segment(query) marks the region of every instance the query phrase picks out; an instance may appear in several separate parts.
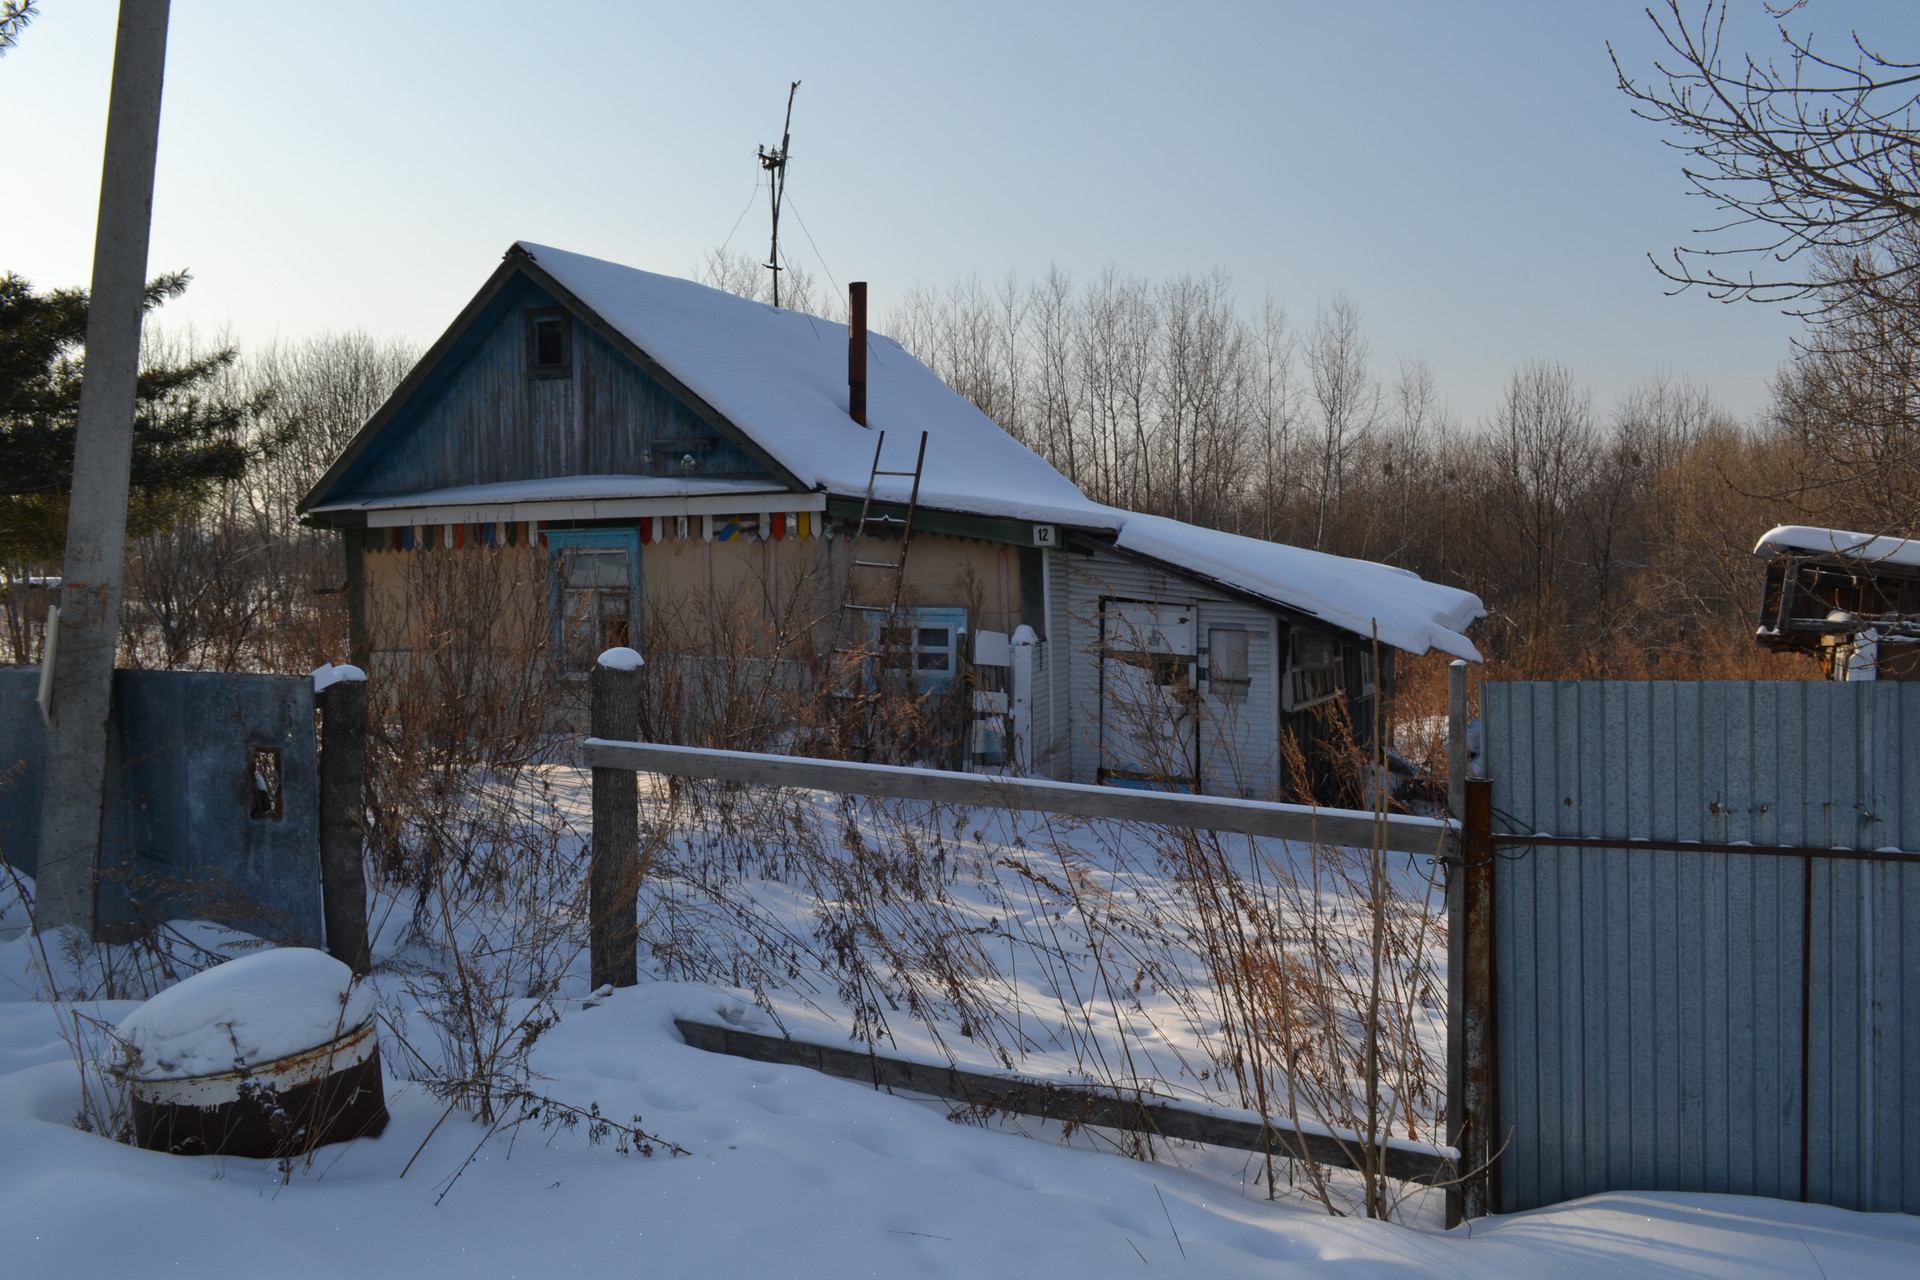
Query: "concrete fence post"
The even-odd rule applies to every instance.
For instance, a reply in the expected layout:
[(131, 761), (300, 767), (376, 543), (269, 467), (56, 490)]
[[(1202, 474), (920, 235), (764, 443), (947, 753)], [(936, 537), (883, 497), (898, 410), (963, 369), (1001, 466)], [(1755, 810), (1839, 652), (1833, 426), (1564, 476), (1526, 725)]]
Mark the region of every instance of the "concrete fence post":
[(367, 889), (364, 866), (366, 686), (364, 673), (355, 667), (333, 668), (331, 682), (316, 695), (322, 712), (319, 761), (319, 843), (327, 952), (362, 975), (370, 971), (370, 949), (367, 928)]
[[(640, 875), (637, 776), (632, 770), (595, 767), (592, 771), (592, 821), (589, 881), (590, 965), (592, 988), (631, 986), (637, 984), (637, 897)], [(630, 742), (638, 737), (638, 699), (641, 656), (631, 648), (619, 647), (602, 652), (590, 676), (590, 729), (593, 737)]]

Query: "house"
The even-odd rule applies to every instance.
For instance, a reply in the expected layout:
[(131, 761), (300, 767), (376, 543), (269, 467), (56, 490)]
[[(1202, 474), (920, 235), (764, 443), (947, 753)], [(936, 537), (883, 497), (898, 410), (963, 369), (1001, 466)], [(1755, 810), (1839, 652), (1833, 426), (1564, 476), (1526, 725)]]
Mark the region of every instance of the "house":
[(1465, 628), (1483, 612), (1477, 598), (1398, 570), (1217, 532), (1095, 504), (890, 339), (865, 331), (863, 286), (850, 327), (740, 298), (701, 285), (523, 241), (513, 246), (490, 279), (302, 502), (304, 519), (343, 533), (355, 659), (408, 643), (393, 623), (428, 558), (488, 548), (534, 570), (522, 604), (548, 627), (563, 664), (581, 670), (610, 642), (680, 643), (645, 633), (648, 618), (750, 613), (776, 639), (793, 627), (872, 642), (875, 613), (898, 598), (914, 617), (887, 634), (921, 690), (971, 689), (975, 728), (964, 748), (974, 766), (1009, 761), (1046, 777), (1266, 796), (1284, 784), (1280, 738), (1290, 728), (1311, 744), (1329, 706), (1340, 704), (1363, 737), (1392, 686), (1394, 654), (1438, 650), (1478, 660)]
[(1760, 537), (1753, 554), (1767, 559), (1756, 642), (1775, 651), (1804, 651), (1820, 657), (1827, 677), (1836, 680), (1920, 680), (1920, 541), (1807, 526), (1777, 526)]

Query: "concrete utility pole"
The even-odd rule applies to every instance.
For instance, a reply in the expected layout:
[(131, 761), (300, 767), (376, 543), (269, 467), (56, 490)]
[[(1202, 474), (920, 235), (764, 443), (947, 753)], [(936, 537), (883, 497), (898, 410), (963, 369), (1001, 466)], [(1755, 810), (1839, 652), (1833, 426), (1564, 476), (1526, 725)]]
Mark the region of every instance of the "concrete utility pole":
[(118, 630), (134, 413), (169, 7), (169, 0), (123, 0), (120, 9), (110, 101), (62, 583), (47, 748), (35, 916), (38, 929), (69, 925), (93, 933), (96, 879), (106, 777), (107, 725)]

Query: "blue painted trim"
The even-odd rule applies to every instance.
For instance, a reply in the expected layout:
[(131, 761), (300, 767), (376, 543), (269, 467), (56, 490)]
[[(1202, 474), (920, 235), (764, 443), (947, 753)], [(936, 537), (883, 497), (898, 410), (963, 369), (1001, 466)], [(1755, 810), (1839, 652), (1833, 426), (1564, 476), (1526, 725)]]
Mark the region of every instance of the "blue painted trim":
[(568, 548), (595, 547), (623, 548), (629, 551), (631, 600), (630, 627), (635, 641), (639, 639), (642, 593), (641, 552), (640, 534), (637, 528), (604, 527), (598, 528), (544, 530), (539, 536), (544, 536), (549, 554), (548, 570), (552, 637), (555, 654), (563, 653), (561, 586), (555, 564), (559, 552)]

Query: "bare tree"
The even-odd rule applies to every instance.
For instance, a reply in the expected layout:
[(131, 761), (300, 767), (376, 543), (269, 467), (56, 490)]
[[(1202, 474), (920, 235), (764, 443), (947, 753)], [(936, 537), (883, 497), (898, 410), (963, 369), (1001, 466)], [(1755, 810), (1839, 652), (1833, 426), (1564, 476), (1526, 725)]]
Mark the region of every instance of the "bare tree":
[(1629, 390), (1614, 411), (1610, 435), (1594, 442), (1588, 473), (1577, 505), (1582, 567), (1588, 572), (1589, 608), (1596, 625), (1607, 630), (1616, 625), (1619, 608), (1624, 606), (1623, 588), (1633, 573), (1645, 568), (1652, 552), (1648, 510), (1658, 478), (1668, 473), (1721, 414), (1705, 387), (1658, 372)]
[(1257, 436), (1259, 478), (1250, 497), (1254, 510), (1249, 527), (1268, 540), (1277, 537), (1281, 522), (1281, 509), (1297, 489), (1298, 473), (1297, 463), (1301, 389), (1298, 382), (1298, 344), (1284, 309), (1269, 294), (1263, 301), (1255, 332), (1256, 357), (1252, 410)]
[(415, 347), (406, 342), (351, 332), (272, 346), (231, 366), (222, 395), (255, 406), (246, 428), (254, 462), (241, 480), (209, 491), (191, 513), (166, 529), (136, 539), (130, 550), (124, 605), (125, 660), (132, 664), (178, 668), (300, 670), (345, 656), (343, 564), (336, 535), (300, 525), (296, 506), (356, 433), (387, 399), (416, 361)]
[[(1920, 63), (1886, 56), (1856, 33), (1838, 53), (1817, 52), (1813, 35), (1792, 32), (1783, 19), (1806, 5), (1804, 0), (1774, 9), (1782, 54), (1779, 60), (1724, 53), (1728, 0), (1712, 0), (1691, 20), (1678, 0), (1665, 0), (1665, 12), (1648, 14), (1668, 51), (1645, 82), (1634, 79), (1612, 54), (1619, 87), (1633, 101), (1636, 114), (1672, 130), (1688, 184), (1726, 217), (1698, 233), (1714, 238), (1700, 248), (1679, 247), (1659, 271), (1682, 288), (1699, 284), (1720, 299), (1807, 300), (1811, 312), (1826, 312), (1844, 298), (1910, 294), (1913, 257), (1885, 251), (1891, 236), (1911, 241), (1920, 223), (1920, 138), (1913, 112), (1920, 99)], [(1722, 262), (1726, 258), (1753, 264), (1744, 272)]]
[(1317, 550), (1325, 545), (1330, 516), (1335, 513), (1345, 492), (1347, 463), (1353, 450), (1378, 421), (1382, 399), (1379, 384), (1370, 371), (1371, 347), (1361, 331), (1359, 311), (1343, 294), (1319, 309), (1314, 327), (1304, 346), (1311, 398), (1318, 413), (1320, 430), (1319, 467), (1312, 544)]
[(1549, 361), (1535, 360), (1514, 372), (1490, 430), (1500, 476), (1497, 498), (1511, 524), (1531, 600), (1543, 605), (1553, 605), (1559, 589), (1562, 559), (1576, 498), (1587, 478), (1596, 442), (1590, 393), (1578, 387), (1570, 369)]
[[(755, 255), (743, 251), (732, 253), (722, 246), (705, 251), (693, 270), (695, 279), (713, 288), (772, 305), (772, 275)], [(840, 300), (828, 299), (824, 310), (817, 294), (814, 276), (801, 264), (794, 262), (782, 253), (781, 305), (783, 309), (824, 316), (829, 309), (842, 319)]]

